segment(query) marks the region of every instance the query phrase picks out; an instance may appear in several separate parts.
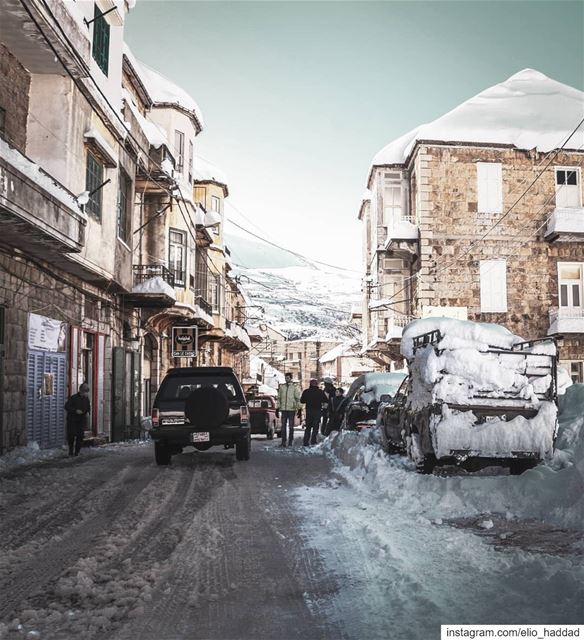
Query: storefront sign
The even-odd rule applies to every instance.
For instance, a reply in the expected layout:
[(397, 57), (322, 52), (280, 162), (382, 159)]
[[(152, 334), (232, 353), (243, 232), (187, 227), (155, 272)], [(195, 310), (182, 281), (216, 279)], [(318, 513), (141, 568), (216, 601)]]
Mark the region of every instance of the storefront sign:
[(197, 356), (198, 342), (198, 326), (178, 326), (172, 328), (172, 357), (177, 358), (193, 358)]
[(29, 313), (28, 349), (56, 352), (64, 352), (66, 347), (67, 324), (63, 322), (32, 313)]

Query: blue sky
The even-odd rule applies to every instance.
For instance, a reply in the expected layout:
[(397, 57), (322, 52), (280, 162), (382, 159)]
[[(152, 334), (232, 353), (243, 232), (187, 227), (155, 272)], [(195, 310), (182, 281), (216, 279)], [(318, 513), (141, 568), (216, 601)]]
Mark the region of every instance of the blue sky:
[(579, 1), (543, 0), (392, 2), (351, 1), (347, 2), (209, 2), (140, 0), (127, 19), (125, 37), (136, 56), (188, 90), (202, 109), (207, 127), (197, 139), (197, 152), (218, 165), (228, 174), (231, 202), (246, 218), (229, 205), (225, 211), (233, 220), (274, 241), (314, 258), (353, 268), (360, 267), (361, 231), (356, 217), (371, 158), (384, 145), (419, 124), (434, 119), (475, 94), (528, 66), (560, 81), (584, 90), (584, 3)]

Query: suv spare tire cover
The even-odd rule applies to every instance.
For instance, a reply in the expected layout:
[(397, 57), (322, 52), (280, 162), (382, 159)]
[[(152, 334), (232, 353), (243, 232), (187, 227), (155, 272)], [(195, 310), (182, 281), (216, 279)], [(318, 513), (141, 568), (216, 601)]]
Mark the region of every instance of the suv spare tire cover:
[(225, 423), (229, 415), (229, 404), (227, 399), (224, 394), (217, 389), (211, 386), (203, 386), (194, 390), (187, 398), (185, 404), (185, 412), (192, 425), (199, 427), (213, 428)]

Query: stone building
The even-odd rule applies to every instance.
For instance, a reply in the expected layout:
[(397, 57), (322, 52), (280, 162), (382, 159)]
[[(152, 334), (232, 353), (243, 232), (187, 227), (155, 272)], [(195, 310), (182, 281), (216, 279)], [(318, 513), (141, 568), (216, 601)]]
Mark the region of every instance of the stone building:
[(360, 212), (365, 234), (364, 266), (366, 272), (363, 307), (364, 346), (368, 353), (391, 366), (401, 366), (399, 350), (402, 329), (412, 318), (440, 315), (500, 324), (528, 340), (552, 334), (560, 339), (560, 363), (568, 368), (575, 380), (582, 381), (584, 354), (584, 314), (581, 309), (584, 283), (584, 211), (582, 204), (583, 126), (584, 94), (532, 70), (525, 70), (474, 97), (432, 123), (421, 126), (387, 145), (374, 159), (368, 177), (370, 200), (364, 199)]
[[(123, 307), (122, 295), (131, 289), (131, 251), (125, 240), (130, 232), (131, 204), (134, 194), (135, 159), (126, 147), (127, 132), (120, 114), (123, 24), (129, 4), (47, 2), (7, 0), (0, 5), (0, 332), (0, 452), (34, 441), (44, 448), (64, 443), (63, 401), (84, 381), (90, 384), (92, 409), (87, 435), (109, 438), (117, 407), (110, 402), (117, 381), (114, 361), (123, 353), (135, 353), (136, 345), (131, 339), (137, 325), (136, 313)], [(131, 384), (124, 418), (131, 422), (140, 413)]]
[(326, 353), (339, 344), (340, 341), (316, 338), (303, 338), (305, 339), (292, 340), (286, 342), (286, 358), (281, 364), (280, 369), (287, 373), (292, 373), (294, 381), (298, 382), (302, 388), (308, 387), (310, 379), (314, 378), (320, 381), (323, 377), (323, 370), (321, 362), (321, 357)]

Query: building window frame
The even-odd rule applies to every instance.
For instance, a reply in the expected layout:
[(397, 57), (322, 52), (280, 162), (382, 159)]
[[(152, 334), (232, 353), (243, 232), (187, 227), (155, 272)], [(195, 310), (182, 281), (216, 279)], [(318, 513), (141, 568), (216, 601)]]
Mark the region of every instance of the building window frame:
[(130, 241), (131, 225), (131, 216), (133, 195), (131, 179), (123, 169), (120, 169), (118, 179), (117, 222), (117, 237), (126, 244)]
[(169, 238), (168, 245), (169, 249), (168, 258), (168, 268), (173, 273), (176, 287), (184, 288), (186, 284), (186, 267), (187, 243), (186, 232), (182, 230), (174, 228), (169, 228)]
[[(581, 309), (584, 290), (584, 263), (576, 262), (558, 262), (557, 266), (558, 272), (558, 307), (568, 309)], [(562, 276), (562, 269), (569, 269), (571, 268), (578, 269), (580, 277), (570, 278)]]
[(86, 190), (91, 194), (85, 208), (86, 211), (93, 216), (100, 222), (102, 218), (103, 198), (102, 194), (103, 190), (101, 187), (104, 181), (104, 165), (99, 160), (91, 151), (87, 150), (86, 165)]
[(480, 162), (476, 162), (477, 208), (477, 213), (496, 214), (503, 212), (503, 166), (501, 162)]
[(108, 76), (109, 64), (110, 25), (95, 2), (94, 9), (93, 31), (92, 46), (92, 56), (95, 61), (105, 76)]
[(584, 381), (584, 361), (565, 361), (560, 363), (567, 368), (570, 376), (574, 384), (582, 384)]
[(184, 171), (184, 164), (185, 142), (185, 134), (181, 131), (175, 129), (175, 151), (176, 165), (175, 170), (182, 175)]
[[(578, 208), (582, 207), (581, 176), (581, 169), (577, 166), (554, 166), (554, 172), (555, 200), (557, 208)], [(562, 193), (566, 199), (569, 195), (565, 192), (568, 187), (576, 187), (570, 191), (576, 196), (573, 204), (565, 204), (558, 200), (558, 194)]]
[(479, 265), (480, 295), (480, 313), (508, 313), (507, 276), (507, 263), (506, 259), (497, 259), (495, 260), (480, 260)]

